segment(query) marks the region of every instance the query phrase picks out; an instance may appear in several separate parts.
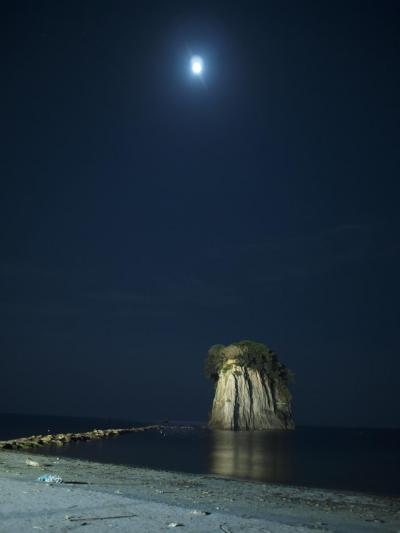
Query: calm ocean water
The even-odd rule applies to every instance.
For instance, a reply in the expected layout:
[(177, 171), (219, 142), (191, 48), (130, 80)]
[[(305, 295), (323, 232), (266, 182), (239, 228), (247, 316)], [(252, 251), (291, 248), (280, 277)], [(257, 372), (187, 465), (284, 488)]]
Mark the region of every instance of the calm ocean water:
[[(116, 438), (95, 441), (75, 443), (62, 447), (48, 447), (39, 449), (38, 453), (86, 459), (95, 461), (193, 473), (212, 474), (235, 478), (304, 486), (350, 490), (389, 495), (400, 495), (400, 429), (353, 429), (300, 427), (292, 432), (238, 432), (210, 431), (200, 428), (193, 430), (167, 430), (163, 435), (159, 431), (123, 435)], [(0, 415), (0, 439), (50, 432), (86, 431), (94, 428), (125, 427), (134, 423), (120, 420), (59, 417), (44, 417), (16, 415)]]

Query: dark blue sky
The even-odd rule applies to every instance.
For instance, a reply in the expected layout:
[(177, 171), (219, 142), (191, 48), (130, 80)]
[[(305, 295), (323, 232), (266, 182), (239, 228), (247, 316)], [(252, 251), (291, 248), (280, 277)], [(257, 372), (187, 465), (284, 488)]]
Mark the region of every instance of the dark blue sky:
[[(0, 36), (3, 55), (1, 88), (0, 305), (1, 411), (145, 418), (207, 419), (213, 391), (201, 372), (208, 346), (248, 338), (268, 343), (295, 373), (294, 408), (298, 424), (399, 426), (399, 238), (400, 31), (398, 2), (147, 2), (90, 0), (77, 2), (11, 2), (1, 5)], [(206, 64), (203, 84), (189, 76), (188, 67), (191, 52), (203, 55)]]

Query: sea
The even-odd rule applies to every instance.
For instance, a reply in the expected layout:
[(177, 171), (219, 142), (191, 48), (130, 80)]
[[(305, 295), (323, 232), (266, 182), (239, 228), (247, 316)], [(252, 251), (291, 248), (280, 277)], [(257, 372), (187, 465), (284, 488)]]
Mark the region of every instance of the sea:
[[(38, 453), (110, 463), (172, 471), (220, 476), (237, 479), (288, 485), (323, 488), (392, 496), (400, 496), (400, 429), (365, 429), (321, 427), (299, 427), (292, 431), (247, 432), (211, 431), (202, 423), (186, 423), (181, 427), (177, 427), (179, 422), (171, 422), (164, 430), (126, 434), (113, 438), (71, 443), (62, 447), (49, 446), (30, 451), (31, 455)], [(135, 421), (100, 418), (84, 418), (5, 414), (0, 414), (0, 440), (39, 434), (88, 431), (95, 428), (101, 429), (142, 425)]]

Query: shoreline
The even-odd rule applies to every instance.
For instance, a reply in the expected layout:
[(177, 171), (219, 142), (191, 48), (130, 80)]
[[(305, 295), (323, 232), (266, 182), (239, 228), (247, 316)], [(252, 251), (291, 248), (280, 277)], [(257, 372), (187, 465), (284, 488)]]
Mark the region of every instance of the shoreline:
[[(7, 532), (20, 531), (27, 527), (45, 530), (68, 531), (84, 524), (94, 527), (93, 531), (108, 531), (111, 526), (120, 531), (138, 530), (151, 532), (175, 527), (170, 524), (183, 524), (184, 531), (227, 531), (231, 533), (238, 531), (267, 531), (279, 533), (299, 531), (355, 531), (400, 531), (400, 498), (369, 495), (359, 493), (269, 484), (263, 482), (238, 480), (210, 475), (179, 473), (103, 463), (35, 454), (31, 457), (39, 466), (28, 465), (29, 456), (28, 449), (21, 452), (5, 450), (0, 454), (0, 489), (2, 496), (2, 522)], [(35, 481), (38, 477), (46, 474), (60, 475), (64, 482), (58, 485)]]

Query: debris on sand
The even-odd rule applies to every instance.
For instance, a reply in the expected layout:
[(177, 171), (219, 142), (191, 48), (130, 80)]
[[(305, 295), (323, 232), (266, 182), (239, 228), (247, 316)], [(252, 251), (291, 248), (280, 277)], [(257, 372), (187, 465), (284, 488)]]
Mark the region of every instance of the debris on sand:
[(42, 466), (36, 461), (32, 460), (28, 458), (27, 460), (26, 458), (25, 464), (32, 467), (38, 467)]
[(63, 480), (60, 476), (52, 474), (47, 474), (37, 478), (37, 481), (48, 483), (61, 483), (64, 481)]

